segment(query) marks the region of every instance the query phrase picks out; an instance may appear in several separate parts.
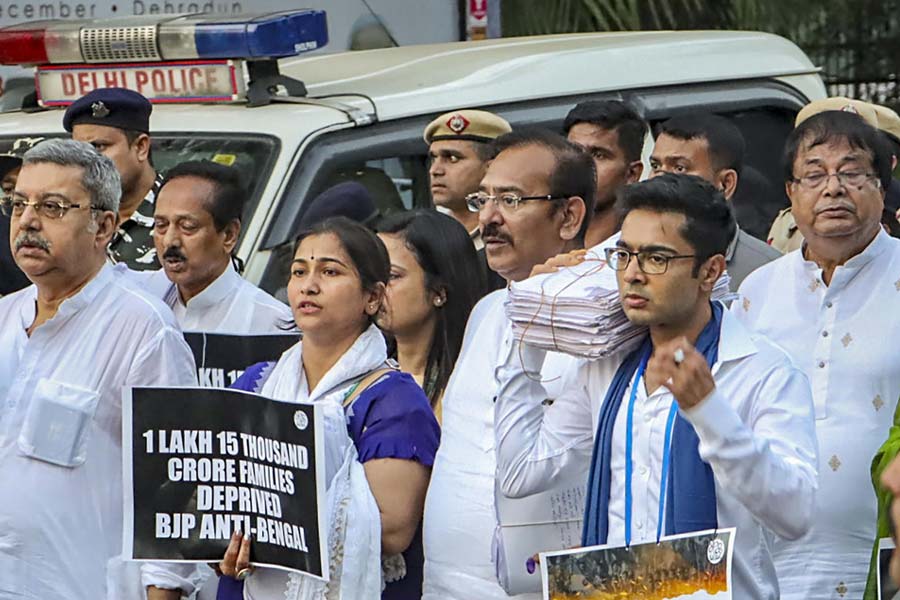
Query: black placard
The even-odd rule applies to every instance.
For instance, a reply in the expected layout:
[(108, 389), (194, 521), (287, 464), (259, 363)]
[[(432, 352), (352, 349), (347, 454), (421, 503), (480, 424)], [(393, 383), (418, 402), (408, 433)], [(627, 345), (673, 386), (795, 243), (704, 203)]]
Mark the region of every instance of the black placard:
[(292, 333), (248, 336), (195, 332), (185, 332), (184, 336), (193, 353), (197, 370), (198, 380), (201, 387), (227, 387), (233, 384), (246, 368), (257, 363), (267, 361), (277, 361), (281, 354), (300, 340), (300, 334)]
[(328, 579), (324, 523), (324, 465), (316, 458), (322, 456), (321, 417), (315, 405), (286, 403), (235, 390), (205, 388), (134, 388), (125, 394), (123, 412), (123, 431), (125, 503), (125, 553), (136, 560), (220, 562), (235, 529), (252, 535), (251, 563), (300, 571), (321, 578)]

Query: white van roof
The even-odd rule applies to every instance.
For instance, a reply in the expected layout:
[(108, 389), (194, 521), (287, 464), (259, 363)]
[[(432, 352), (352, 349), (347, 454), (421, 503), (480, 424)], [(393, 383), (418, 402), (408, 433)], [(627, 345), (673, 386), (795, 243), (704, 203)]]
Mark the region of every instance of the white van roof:
[[(451, 110), (462, 104), (469, 107), (605, 91), (739, 79), (778, 78), (819, 73), (817, 69), (796, 45), (781, 37), (767, 33), (734, 31), (696, 31), (688, 32), (635, 32), (570, 34), (413, 46), (281, 60), (282, 72), (305, 82), (312, 96), (339, 94), (364, 94), (374, 100), (380, 120)], [(814, 89), (799, 91), (816, 98), (823, 92), (819, 78), (804, 77)]]
[[(781, 37), (767, 33), (732, 31), (698, 31), (690, 32), (636, 32), (571, 34), (424, 45), (281, 59), (281, 73), (304, 81), (311, 97), (344, 96), (335, 100), (369, 113), (374, 105), (379, 121), (448, 111), (461, 106), (473, 107), (544, 98), (662, 86), (745, 79), (776, 78), (786, 82), (811, 99), (824, 96), (824, 88), (816, 68), (796, 45)], [(151, 122), (152, 131), (251, 131), (285, 137), (285, 112), (291, 112), (291, 124), (302, 138), (304, 131), (350, 124), (346, 116), (330, 108), (312, 105), (278, 103), (251, 109), (243, 105), (203, 105), (203, 117), (198, 119), (198, 105), (155, 105)], [(0, 116), (0, 135), (61, 132), (61, 109), (31, 113), (11, 112)]]

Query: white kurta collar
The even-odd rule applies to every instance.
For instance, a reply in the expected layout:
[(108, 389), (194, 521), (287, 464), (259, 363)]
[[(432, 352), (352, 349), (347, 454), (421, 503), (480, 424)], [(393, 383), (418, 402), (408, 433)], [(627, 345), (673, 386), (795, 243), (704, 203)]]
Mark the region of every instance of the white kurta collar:
[(211, 308), (235, 294), (242, 281), (241, 277), (236, 271), (230, 261), (223, 273), (219, 276), (204, 289), (185, 304), (181, 299), (180, 293), (176, 294), (176, 302), (193, 311)]
[(718, 355), (718, 364), (743, 358), (757, 353), (758, 348), (749, 331), (730, 311), (724, 309), (720, 335), (720, 339)]
[[(878, 232), (874, 238), (863, 251), (846, 261), (846, 263), (836, 268), (830, 286), (845, 284), (849, 281), (848, 276), (850, 277), (883, 254), (891, 245), (890, 236), (880, 227)], [(799, 264), (801, 269), (815, 278), (821, 280), (821, 269), (817, 263), (805, 257), (806, 244), (805, 241), (803, 247), (797, 252)]]
[[(58, 322), (67, 318), (90, 304), (107, 285), (113, 276), (113, 267), (105, 262), (96, 275), (80, 290), (74, 295), (64, 300), (60, 305), (55, 315), (47, 322)], [(30, 289), (31, 302), (23, 302), (21, 314), (23, 329), (30, 327), (36, 317), (38, 290), (35, 284)]]

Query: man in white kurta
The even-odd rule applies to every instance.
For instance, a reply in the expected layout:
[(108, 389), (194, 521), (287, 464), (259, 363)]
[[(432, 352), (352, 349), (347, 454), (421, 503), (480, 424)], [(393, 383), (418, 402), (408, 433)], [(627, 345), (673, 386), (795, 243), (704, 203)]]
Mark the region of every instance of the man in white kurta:
[(0, 539), (0, 597), (33, 600), (86, 600), (132, 598), (135, 572), (121, 561), (122, 525), (122, 475), (121, 398), (125, 386), (194, 385), (194, 360), (169, 310), (106, 263), (106, 246), (114, 232), (120, 184), (113, 164), (86, 144), (65, 139), (44, 142), (27, 153), (15, 192), (5, 208), (12, 213), (11, 244), (16, 262), (35, 284), (0, 300)]
[[(900, 303), (900, 241), (887, 236), (879, 226), (884, 188), (879, 179), (890, 177), (890, 160), (878, 144), (877, 132), (851, 113), (830, 111), (805, 121), (791, 136), (797, 149), (792, 163), (794, 180), (787, 185), (797, 223), (806, 241), (805, 246), (757, 270), (746, 279), (731, 309), (737, 317), (784, 348), (809, 378), (813, 394), (819, 452), (819, 488), (814, 525), (807, 535), (795, 542), (777, 541), (773, 548), (784, 599), (791, 600), (862, 598), (876, 529), (876, 499), (871, 486), (870, 467), (873, 456), (887, 435), (900, 391), (900, 324), (896, 308)], [(854, 148), (847, 143), (847, 135), (856, 135), (866, 146)]]
[(163, 269), (149, 276), (146, 284), (151, 292), (161, 297), (173, 311), (182, 330), (239, 335), (257, 335), (283, 332), (293, 328), (293, 316), (286, 305), (242, 278), (234, 268), (232, 256), (240, 234), (242, 209), (246, 192), (236, 169), (208, 161), (189, 161), (178, 165), (169, 171), (160, 189), (154, 219), (154, 244)]
[[(629, 321), (649, 327), (653, 353), (645, 369), (631, 375), (613, 422), (608, 462), (609, 484), (606, 543), (622, 546), (626, 540), (627, 390), (633, 390), (633, 472), (630, 539), (633, 543), (652, 542), (667, 529), (659, 520), (667, 422), (674, 404), (699, 437), (698, 458), (711, 467), (714, 480), (717, 527), (736, 527), (732, 597), (744, 600), (778, 600), (779, 592), (769, 546), (776, 535), (794, 539), (805, 532), (811, 520), (815, 491), (815, 445), (810, 385), (786, 354), (760, 335), (753, 335), (726, 311), (719, 326), (717, 358), (710, 368), (687, 337), (715, 325), (709, 302), (710, 289), (724, 267), (729, 234), (720, 222), (733, 226), (730, 210), (721, 195), (697, 177), (664, 175), (658, 179), (626, 188), (619, 200), (632, 209), (625, 218), (617, 247), (627, 253), (656, 252), (662, 256), (681, 255), (682, 261), (669, 260), (662, 273), (646, 273), (631, 254), (618, 274), (619, 287)], [(578, 359), (565, 373), (560, 395), (548, 410), (541, 407), (546, 390), (534, 376), (545, 358), (543, 350), (515, 343), (497, 372), (501, 382), (496, 406), (497, 476), (502, 492), (515, 498), (543, 491), (584, 463), (602, 446), (595, 443), (604, 403), (614, 401), (606, 395), (630, 350), (597, 360)], [(675, 375), (654, 377), (663, 385), (649, 383), (673, 344), (699, 357), (711, 390), (692, 390), (702, 378), (687, 377), (688, 384), (673, 382)], [(686, 206), (706, 201), (688, 196), (699, 192), (718, 196), (707, 223), (691, 224), (697, 238), (721, 229), (719, 247), (706, 250), (683, 239)], [(693, 257), (702, 262), (700, 274), (690, 277)], [(681, 209), (665, 210), (677, 200), (684, 203)], [(695, 180), (677, 189), (679, 178)], [(689, 405), (685, 387), (697, 398)], [(666, 186), (676, 188), (673, 197), (666, 196)]]
[[(491, 551), (498, 522), (495, 504), (495, 452), (493, 436), (494, 403), (499, 385), (494, 370), (511, 346), (513, 336), (503, 307), (508, 294), (504, 288), (484, 297), (470, 315), (461, 351), (443, 398), (442, 442), (436, 456), (426, 502), (424, 520), (425, 574), (422, 597), (431, 600), (509, 598), (498, 582)], [(585, 215), (592, 210), (595, 179), (591, 158), (555, 134), (547, 134), (548, 141), (518, 141), (501, 151), (489, 167), (480, 189), (485, 196), (479, 215), (489, 266), (510, 282), (527, 278), (534, 266), (578, 246), (586, 228)], [(567, 190), (550, 190), (549, 181), (560, 160), (574, 161), (576, 176)], [(560, 194), (562, 207), (539, 201), (522, 201), (516, 208), (507, 207), (499, 196), (506, 190), (516, 190), (519, 196)], [(543, 376), (553, 380), (561, 367), (548, 364)], [(516, 596), (522, 598), (540, 598), (540, 594)], [(566, 358), (556, 354), (557, 363), (566, 363)]]

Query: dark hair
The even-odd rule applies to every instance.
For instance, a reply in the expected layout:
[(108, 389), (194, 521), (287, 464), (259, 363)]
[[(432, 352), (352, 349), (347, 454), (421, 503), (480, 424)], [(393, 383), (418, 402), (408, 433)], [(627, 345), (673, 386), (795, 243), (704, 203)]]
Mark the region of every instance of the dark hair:
[(240, 223), (246, 194), (238, 169), (206, 160), (181, 162), (167, 172), (166, 176), (160, 187), (160, 191), (167, 184), (174, 179), (182, 177), (194, 177), (206, 180), (214, 185), (214, 194), (207, 204), (207, 208), (212, 216), (216, 229), (221, 232), (229, 223), (237, 219)]
[(891, 163), (893, 153), (885, 135), (867, 123), (857, 114), (844, 111), (826, 111), (815, 115), (804, 121), (790, 133), (785, 144), (783, 159), (783, 170), (785, 181), (790, 183), (794, 178), (794, 163), (802, 146), (809, 148), (839, 141), (846, 141), (852, 148), (864, 151), (870, 155), (875, 172), (882, 185), (882, 189), (886, 191), (890, 185), (892, 177)]
[(680, 233), (693, 248), (696, 255), (693, 272), (695, 276), (703, 262), (717, 254), (725, 254), (736, 233), (737, 227), (730, 204), (713, 184), (697, 176), (667, 173), (645, 181), (625, 186), (619, 193), (617, 206), (622, 221), (630, 211), (642, 209), (662, 213), (677, 213), (685, 216), (685, 221)]
[(727, 118), (709, 113), (696, 113), (674, 117), (662, 123), (656, 137), (665, 134), (676, 139), (686, 141), (697, 139), (706, 139), (710, 161), (715, 170), (732, 169), (740, 175), (744, 158), (746, 144), (743, 136), (738, 128)]
[(401, 235), (425, 275), (425, 286), (432, 292), (446, 294), (446, 300), (436, 313), (435, 331), (428, 354), (423, 387), (433, 406), (442, 395), (459, 354), (467, 321), (472, 308), (485, 293), (485, 283), (476, 252), (468, 233), (462, 225), (452, 217), (433, 210), (419, 209), (388, 215), (376, 228), (379, 233)]
[[(129, 147), (133, 145), (138, 138), (142, 135), (150, 135), (144, 132), (132, 129), (121, 129), (126, 139), (126, 141)], [(151, 166), (153, 166), (152, 148), (152, 142), (151, 146), (148, 150), (148, 161)]]
[[(311, 236), (332, 234), (336, 236), (358, 274), (364, 291), (373, 291), (379, 283), (387, 285), (390, 275), (390, 259), (385, 245), (374, 233), (365, 226), (344, 216), (335, 216), (318, 222), (301, 231), (297, 236), (292, 256), (296, 255), (297, 250), (304, 239)], [(369, 324), (375, 319), (370, 317)]]
[(566, 115), (563, 126), (563, 131), (567, 135), (573, 126), (579, 123), (589, 123), (607, 130), (615, 130), (618, 135), (618, 144), (629, 162), (640, 160), (647, 128), (647, 123), (632, 107), (622, 101), (614, 100), (604, 100), (602, 101), (587, 101), (578, 104)]
[(469, 140), (468, 143), (470, 144), (479, 160), (486, 162), (492, 160), (496, 155), (496, 150), (492, 142), (485, 142)]
[[(507, 150), (529, 146), (538, 146), (546, 149), (554, 155), (556, 163), (548, 184), (550, 194), (564, 198), (579, 197), (583, 199), (586, 209), (585, 216), (577, 236), (577, 240), (583, 242), (594, 208), (596, 192), (596, 169), (592, 157), (578, 146), (558, 134), (548, 130), (539, 128), (522, 128), (500, 136), (492, 144), (497, 155)], [(561, 206), (563, 201), (556, 201), (557, 206)]]

